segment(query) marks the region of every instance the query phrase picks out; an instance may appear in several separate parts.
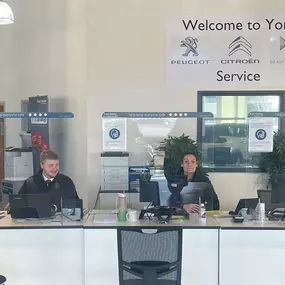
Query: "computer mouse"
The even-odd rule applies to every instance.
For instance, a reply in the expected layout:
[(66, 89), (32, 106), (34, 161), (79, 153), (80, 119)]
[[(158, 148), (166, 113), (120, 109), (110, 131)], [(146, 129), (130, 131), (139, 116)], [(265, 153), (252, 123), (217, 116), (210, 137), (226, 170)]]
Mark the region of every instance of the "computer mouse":
[(235, 212), (233, 211), (229, 211), (229, 215), (235, 215)]

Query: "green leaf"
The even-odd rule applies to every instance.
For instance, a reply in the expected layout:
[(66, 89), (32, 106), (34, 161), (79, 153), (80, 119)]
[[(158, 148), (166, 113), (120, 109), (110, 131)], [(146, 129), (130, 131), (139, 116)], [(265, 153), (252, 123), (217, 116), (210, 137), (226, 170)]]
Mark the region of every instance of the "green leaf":
[(274, 131), (273, 142), (273, 151), (269, 153), (263, 153), (261, 156), (260, 165), (259, 165), (261, 170), (266, 172), (269, 176), (268, 186), (271, 184), (272, 180), (272, 176), (275, 174), (285, 174), (285, 134), (283, 134), (279, 131), (275, 132)]

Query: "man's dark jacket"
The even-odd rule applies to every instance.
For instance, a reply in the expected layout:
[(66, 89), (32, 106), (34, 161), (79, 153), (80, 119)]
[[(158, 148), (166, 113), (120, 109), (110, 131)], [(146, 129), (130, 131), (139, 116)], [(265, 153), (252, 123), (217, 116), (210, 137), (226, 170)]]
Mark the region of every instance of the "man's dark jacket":
[(61, 204), (61, 199), (79, 199), (75, 186), (72, 180), (67, 176), (58, 172), (57, 176), (48, 184), (47, 184), (43, 176), (41, 169), (39, 172), (32, 176), (27, 179), (22, 186), (18, 194), (50, 194), (50, 203), (56, 205), (60, 210)]

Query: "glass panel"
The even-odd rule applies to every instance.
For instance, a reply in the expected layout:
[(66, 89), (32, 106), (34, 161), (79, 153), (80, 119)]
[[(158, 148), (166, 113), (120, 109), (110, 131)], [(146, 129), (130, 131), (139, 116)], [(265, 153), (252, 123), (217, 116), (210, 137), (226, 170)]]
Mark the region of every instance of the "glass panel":
[[(78, 125), (77, 118), (73, 118), (73, 114), (67, 113), (49, 113), (47, 107), (64, 110), (64, 106), (60, 105), (58, 101), (51, 98), (48, 105), (46, 98), (34, 97), (32, 113), (0, 113), (0, 118), (5, 119), (7, 148), (2, 143), (1, 150), (5, 157), (5, 174), (2, 183), (2, 210), (10, 201), (10, 214), (3, 211), (0, 216), (0, 222), (1, 236), (6, 245), (0, 249), (10, 258), (14, 258), (12, 262), (2, 263), (0, 274), (6, 276), (8, 284), (50, 284), (54, 283), (65, 284), (67, 274), (72, 284), (82, 284), (84, 259), (83, 221), (77, 220), (82, 217), (80, 200), (76, 196), (74, 187), (82, 191), (79, 195), (84, 194), (85, 188), (77, 181), (81, 169), (85, 166), (78, 162), (74, 145), (74, 125)], [(31, 132), (23, 131), (21, 127), (21, 120), (30, 121)], [(53, 274), (49, 276), (46, 272), (34, 268), (51, 268)], [(15, 268), (25, 274), (15, 274)], [(37, 172), (39, 168), (43, 168), (43, 173)]]
[[(109, 113), (103, 114), (102, 122), (103, 136), (103, 147), (105, 151), (101, 156), (101, 187), (100, 194), (96, 208), (105, 209), (116, 209), (118, 201), (116, 194), (120, 192), (126, 192), (128, 201), (128, 208), (142, 209), (143, 206), (156, 205), (167, 205), (181, 207), (185, 204), (190, 205), (189, 209), (194, 211), (199, 203), (205, 203), (207, 210), (219, 209), (219, 204), (213, 186), (210, 182), (209, 170), (201, 167), (205, 164), (203, 160), (207, 158), (210, 162), (213, 161), (213, 152), (209, 152), (207, 156), (202, 155), (201, 145), (196, 143), (196, 132), (197, 118), (201, 119), (204, 125), (209, 124), (210, 126), (215, 123), (212, 118), (214, 114), (208, 113), (171, 112), (173, 113)], [(211, 132), (216, 130), (212, 128), (207, 132), (208, 146), (212, 146), (215, 135)]]
[[(5, 171), (4, 178), (2, 182), (2, 209), (6, 207), (10, 201), (10, 206), (11, 216), (20, 219), (33, 219), (44, 220), (44, 224), (56, 223), (60, 224), (72, 221), (77, 223), (78, 219), (78, 203), (72, 203), (68, 200), (78, 200), (77, 195), (76, 187), (72, 181), (60, 175), (69, 175), (72, 180), (72, 173), (69, 174), (70, 157), (68, 148), (64, 142), (68, 140), (69, 133), (72, 129), (73, 114), (60, 112), (56, 113), (42, 112), (27, 113), (24, 112), (20, 113), (1, 113), (3, 120), (30, 120), (31, 122), (31, 132), (18, 130), (18, 140), (15, 140), (13, 146), (8, 146), (3, 150), (5, 158)], [(61, 215), (63, 201), (67, 209), (65, 215)], [(32, 176), (32, 179), (26, 180)], [(73, 209), (74, 213), (70, 214)]]
[[(248, 129), (247, 114), (250, 112), (262, 111), (273, 112), (278, 112), (280, 107), (280, 97), (276, 95), (263, 95), (261, 96), (203, 96), (203, 110), (210, 110), (216, 115), (214, 120), (205, 122), (202, 126), (202, 147), (204, 158), (203, 157), (204, 166), (209, 168), (213, 167), (222, 168), (258, 168), (258, 154), (247, 154), (248, 142), (247, 137)], [(213, 161), (209, 161), (206, 157), (209, 151), (215, 152), (214, 159)], [(275, 132), (279, 127), (279, 118), (274, 118), (274, 125), (273, 125)], [(214, 142), (210, 142), (208, 136), (208, 133), (215, 134)], [(208, 143), (212, 143), (214, 150), (209, 150)]]
[[(251, 215), (246, 215), (245, 210), (243, 213), (247, 219), (254, 219), (258, 222), (266, 223), (268, 219), (277, 220), (283, 219), (285, 211), (285, 135), (284, 130), (285, 114), (280, 112), (257, 112), (255, 111), (248, 114), (249, 129), (248, 136), (248, 158), (252, 160), (255, 158), (255, 163), (261, 169), (262, 173), (254, 174), (250, 174), (250, 168), (247, 169), (248, 175), (245, 176), (247, 177), (246, 190), (243, 198), (252, 199), (248, 201), (247, 207), (249, 205), (253, 206), (252, 201), (256, 204), (256, 200), (263, 204), (261, 207), (265, 209), (266, 218), (262, 216), (263, 211), (259, 211), (261, 206), (257, 207), (256, 211), (252, 211)], [(280, 122), (277, 129), (276, 127), (276, 121)]]

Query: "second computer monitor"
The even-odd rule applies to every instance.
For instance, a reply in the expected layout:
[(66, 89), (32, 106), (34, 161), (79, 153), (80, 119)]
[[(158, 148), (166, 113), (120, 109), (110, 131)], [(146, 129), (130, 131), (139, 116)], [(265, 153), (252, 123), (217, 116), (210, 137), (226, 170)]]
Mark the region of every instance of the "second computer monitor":
[(151, 203), (156, 206), (159, 206), (160, 204), (159, 187), (159, 183), (156, 181), (146, 181), (140, 180), (140, 202), (144, 202)]

